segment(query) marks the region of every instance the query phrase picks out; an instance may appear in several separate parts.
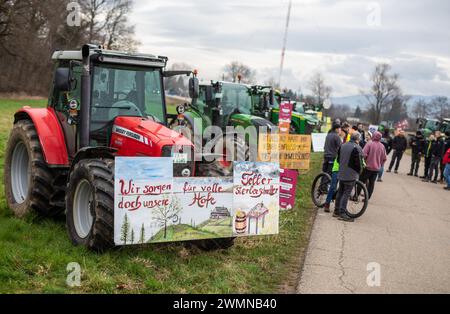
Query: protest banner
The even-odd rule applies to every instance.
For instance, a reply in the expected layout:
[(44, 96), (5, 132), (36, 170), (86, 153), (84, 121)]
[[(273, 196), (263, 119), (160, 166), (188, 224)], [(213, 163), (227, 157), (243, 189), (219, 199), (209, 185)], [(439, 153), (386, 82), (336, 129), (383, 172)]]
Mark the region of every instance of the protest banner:
[(313, 151), (316, 152), (324, 152), (324, 148), (326, 139), (327, 133), (312, 133), (311, 136)]
[(298, 171), (294, 170), (280, 168), (280, 208), (287, 210), (293, 209), (295, 205), (295, 201), (296, 189), (297, 185)]
[(280, 180), (279, 165), (275, 163), (234, 162), (233, 213), (233, 234), (236, 236), (277, 234), (279, 221), (279, 190)]
[(231, 237), (239, 235), (273, 234), (278, 232), (279, 193), (279, 167), (277, 163), (262, 163), (254, 162), (242, 164), (235, 162), (235, 174), (240, 176), (240, 180), (229, 177), (173, 177), (173, 158), (117, 157), (115, 161), (114, 231), (114, 241), (116, 245), (127, 245), (149, 243), (193, 240)]

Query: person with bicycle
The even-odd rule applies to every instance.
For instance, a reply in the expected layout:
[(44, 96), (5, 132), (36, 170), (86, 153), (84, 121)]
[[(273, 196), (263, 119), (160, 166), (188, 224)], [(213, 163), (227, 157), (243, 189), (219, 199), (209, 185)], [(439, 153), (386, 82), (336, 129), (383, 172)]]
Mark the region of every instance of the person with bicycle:
[(359, 144), (361, 137), (361, 135), (357, 130), (351, 134), (350, 141), (342, 145), (338, 151), (337, 160), (339, 163), (339, 171), (338, 173), (339, 187), (336, 198), (335, 209), (332, 217), (337, 217), (341, 220), (351, 222), (355, 220), (347, 214), (347, 206), (350, 196), (355, 185), (363, 168), (363, 152)]
[(322, 167), (322, 171), (331, 175), (332, 171), (333, 163), (337, 155), (338, 150), (342, 143), (342, 141), (339, 136), (341, 128), (340, 124), (334, 122), (331, 129), (328, 133), (326, 137), (324, 148), (324, 158)]

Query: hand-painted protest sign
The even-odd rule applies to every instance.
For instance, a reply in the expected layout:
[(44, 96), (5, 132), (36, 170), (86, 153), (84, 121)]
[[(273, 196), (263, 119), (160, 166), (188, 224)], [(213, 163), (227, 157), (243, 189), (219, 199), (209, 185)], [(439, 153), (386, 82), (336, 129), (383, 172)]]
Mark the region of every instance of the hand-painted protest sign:
[(324, 152), (325, 141), (326, 139), (327, 133), (313, 133), (311, 134), (312, 144), (314, 152)]
[(296, 135), (290, 134), (288, 135), (280, 135), (279, 145), (280, 163), (280, 167), (287, 169), (309, 170), (310, 161), (311, 145), (311, 135)]
[(288, 210), (294, 208), (295, 204), (295, 200), (298, 172), (295, 170), (286, 169), (280, 168), (280, 208)]
[(256, 235), (265, 235), (278, 233), (279, 211), (279, 165), (275, 163), (234, 162), (233, 213), (233, 233), (235, 236)]
[(289, 134), (290, 130), (291, 120), (293, 108), (293, 103), (291, 102), (282, 102), (280, 103), (279, 114), (279, 132), (283, 134)]
[[(234, 209), (237, 198), (233, 194), (233, 177), (173, 177), (173, 158), (150, 158), (119, 157), (115, 158), (114, 240), (116, 245), (124, 245), (148, 243), (230, 237), (234, 236), (233, 227), (236, 217)], [(278, 189), (279, 180), (277, 175), (270, 184), (265, 180), (259, 180), (260, 176), (256, 175), (253, 181), (249, 175), (247, 191), (252, 195), (246, 196), (253, 200), (260, 199), (259, 203), (266, 202), (269, 213), (262, 213), (257, 209), (246, 213), (246, 218), (251, 220), (246, 226), (251, 225), (250, 234), (269, 234), (278, 232), (278, 208), (273, 207), (273, 203), (278, 204), (279, 193), (272, 192)], [(266, 163), (252, 163), (248, 170), (258, 174), (266, 175)], [(265, 195), (266, 189), (272, 189), (269, 197)], [(258, 232), (255, 231), (255, 218), (258, 225)], [(254, 192), (262, 194), (255, 196)], [(246, 198), (243, 194), (240, 198)]]
[[(146, 243), (163, 227), (168, 225), (176, 216), (178, 207), (172, 201), (173, 177), (173, 163), (172, 158), (159, 158), (131, 157), (121, 158), (117, 157), (115, 161), (114, 233), (114, 241), (116, 245), (122, 245), (142, 243)], [(165, 221), (156, 219), (154, 212), (163, 207)]]
[(284, 134), (259, 134), (258, 151), (258, 161), (263, 162), (279, 162), (281, 167), (286, 169), (309, 170), (311, 147), (311, 135)]

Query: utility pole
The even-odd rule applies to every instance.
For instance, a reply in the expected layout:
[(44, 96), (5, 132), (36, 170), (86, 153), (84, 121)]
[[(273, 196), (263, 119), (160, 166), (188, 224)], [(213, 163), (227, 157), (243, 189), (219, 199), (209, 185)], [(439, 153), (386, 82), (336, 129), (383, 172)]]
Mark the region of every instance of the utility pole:
[(288, 7), (288, 11), (286, 20), (285, 31), (284, 35), (282, 51), (281, 55), (281, 59), (279, 76), (278, 85), (279, 83), (279, 88), (281, 88), (281, 83), (283, 68), (284, 64), (285, 54), (287, 42), (288, 31), (290, 19), (291, 10), (292, 4), (292, 0), (290, 0), (289, 3)]

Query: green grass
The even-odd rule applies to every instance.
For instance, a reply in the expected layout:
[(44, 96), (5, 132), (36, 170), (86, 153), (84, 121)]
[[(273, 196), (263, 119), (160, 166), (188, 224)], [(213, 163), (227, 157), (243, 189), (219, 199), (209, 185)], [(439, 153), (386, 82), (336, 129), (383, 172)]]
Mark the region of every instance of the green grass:
[[(311, 166), (312, 170), (299, 178), (296, 208), (289, 212), (282, 212), (280, 220), (280, 234), (275, 236), (264, 236), (238, 239), (235, 246), (228, 250), (206, 252), (178, 243), (150, 245), (142, 247), (129, 247), (112, 250), (104, 254), (97, 254), (80, 247), (73, 246), (67, 236), (64, 219), (59, 220), (34, 218), (16, 219), (7, 207), (4, 197), (3, 178), (0, 189), (0, 293), (142, 293), (266, 293), (284, 291), (292, 291), (300, 265), (299, 257), (306, 246), (314, 212), (310, 201), (309, 192), (312, 179), (319, 172), (321, 156), (313, 154)], [(0, 100), (0, 176), (3, 177), (4, 150), (14, 111), (22, 105), (39, 106), (45, 105), (45, 101)], [(78, 262), (82, 270), (81, 287), (71, 288), (66, 285), (67, 265), (71, 262)]]

